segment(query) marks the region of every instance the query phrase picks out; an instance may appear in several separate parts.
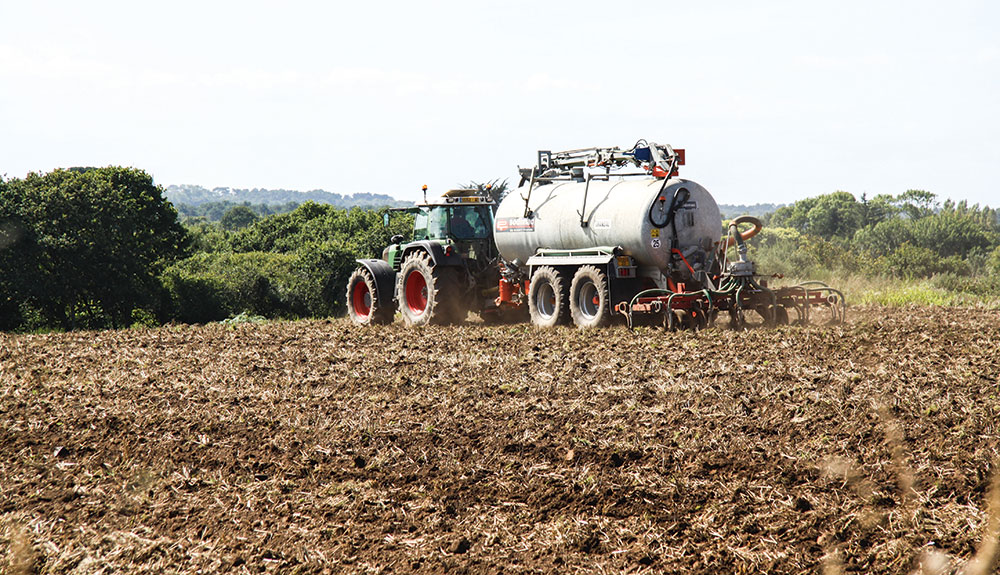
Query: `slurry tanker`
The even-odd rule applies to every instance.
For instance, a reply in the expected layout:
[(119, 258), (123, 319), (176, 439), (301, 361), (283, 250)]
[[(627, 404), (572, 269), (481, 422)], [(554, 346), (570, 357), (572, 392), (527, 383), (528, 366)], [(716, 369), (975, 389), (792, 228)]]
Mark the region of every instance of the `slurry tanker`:
[(561, 152), (539, 151), (536, 166), (520, 169), (521, 185), (497, 203), (489, 190), (451, 190), (438, 199), (400, 210), (414, 215), (414, 230), (409, 242), (396, 235), (380, 259), (361, 259), (347, 286), (348, 314), (358, 324), (391, 322), (398, 311), (407, 325), (462, 322), (472, 310), (488, 322), (527, 320), (543, 328), (571, 323), (583, 329), (605, 326), (619, 319), (630, 325), (658, 323), (669, 329), (700, 329), (714, 323), (719, 313), (728, 314), (732, 328), (743, 328), (751, 311), (766, 325), (808, 322), (812, 308), (826, 308), (832, 321), (843, 320), (846, 308), (842, 292), (814, 281), (771, 289), (747, 256), (747, 241), (761, 230), (761, 221), (745, 215), (723, 225), (717, 202), (702, 185), (679, 177), (685, 151), (641, 140), (630, 148), (585, 148)]

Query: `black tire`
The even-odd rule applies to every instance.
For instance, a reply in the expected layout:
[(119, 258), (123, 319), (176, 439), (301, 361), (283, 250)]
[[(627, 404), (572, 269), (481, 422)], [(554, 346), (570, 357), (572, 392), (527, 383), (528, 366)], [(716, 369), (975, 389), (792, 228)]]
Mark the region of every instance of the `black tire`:
[(547, 266), (542, 266), (535, 271), (531, 279), (528, 301), (529, 305), (529, 312), (532, 323), (541, 327), (552, 327), (568, 323), (570, 317), (568, 291), (564, 285), (563, 277), (554, 268)]
[(399, 309), (406, 325), (419, 326), (431, 324), (449, 324), (459, 320), (459, 309), (465, 309), (460, 304), (458, 275), (454, 269), (434, 266), (427, 252), (414, 252), (405, 258), (397, 278), (396, 295)]
[(594, 266), (586, 265), (580, 267), (573, 276), (569, 293), (569, 306), (573, 323), (580, 329), (588, 329), (606, 326), (611, 322), (610, 303), (608, 288), (608, 282), (606, 274)]
[(391, 297), (387, 294), (379, 294), (375, 280), (370, 271), (364, 267), (360, 267), (353, 272), (348, 282), (346, 296), (349, 317), (356, 324), (371, 324), (384, 325), (392, 322), (395, 310)]

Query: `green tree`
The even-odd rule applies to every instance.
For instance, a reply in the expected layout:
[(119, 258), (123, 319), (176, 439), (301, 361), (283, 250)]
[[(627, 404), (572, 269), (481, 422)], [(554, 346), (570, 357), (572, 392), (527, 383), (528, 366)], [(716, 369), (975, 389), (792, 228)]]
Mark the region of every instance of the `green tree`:
[(25, 264), (29, 285), (22, 285), (15, 291), (23, 303), (37, 309), (48, 323), (70, 329), (81, 326), (130, 325), (133, 308), (155, 306), (159, 290), (158, 275), (165, 263), (185, 253), (187, 236), (177, 221), (177, 213), (147, 173), (133, 168), (109, 167), (96, 169), (58, 170), (45, 174), (32, 173), (22, 180), (9, 181), (7, 208), (25, 230), (22, 246), (30, 259)]
[(29, 287), (35, 285), (39, 278), (30, 262), (34, 259), (37, 243), (34, 239), (32, 231), (21, 215), (21, 198), (15, 195), (8, 182), (0, 177), (0, 270), (4, 270), (0, 275), (0, 330), (12, 330), (22, 325), (22, 313)]
[(791, 228), (803, 233), (808, 233), (809, 224), (808, 213), (819, 201), (819, 197), (813, 197), (800, 200), (790, 205), (779, 208), (770, 216), (768, 223), (769, 226)]
[(932, 250), (941, 257), (958, 256), (965, 256), (973, 250), (978, 249), (983, 250), (990, 247), (993, 243), (988, 230), (984, 228), (971, 217), (955, 212), (943, 212), (925, 217), (912, 223), (914, 240), (917, 245)]
[(909, 219), (914, 220), (929, 216), (933, 214), (938, 204), (936, 200), (936, 195), (930, 192), (922, 190), (908, 190), (896, 197), (895, 204)]
[(895, 217), (900, 210), (894, 203), (894, 199), (891, 195), (885, 194), (880, 194), (869, 200), (863, 193), (861, 201), (863, 208), (863, 227), (871, 227)]
[(867, 251), (876, 257), (888, 255), (904, 244), (916, 242), (914, 234), (912, 221), (896, 218), (892, 218), (878, 223), (871, 227), (860, 230), (855, 234), (854, 244), (859, 248)]
[(821, 196), (806, 214), (806, 219), (808, 223), (807, 232), (828, 240), (834, 238), (851, 238), (864, 222), (865, 216), (865, 208), (848, 192), (839, 191)]
[(218, 222), (207, 221), (203, 216), (186, 220), (183, 225), (190, 240), (191, 253), (212, 252), (220, 252), (231, 251), (230, 242), (231, 233), (223, 229)]
[(223, 229), (232, 231), (244, 228), (261, 219), (248, 205), (235, 205), (227, 210), (221, 218), (220, 223)]
[(769, 225), (777, 227), (786, 227), (795, 229), (802, 233), (821, 237), (828, 240), (834, 238), (849, 238), (864, 225), (866, 218), (866, 206), (855, 199), (849, 192), (838, 191), (832, 193), (802, 200), (776, 210), (769, 220)]

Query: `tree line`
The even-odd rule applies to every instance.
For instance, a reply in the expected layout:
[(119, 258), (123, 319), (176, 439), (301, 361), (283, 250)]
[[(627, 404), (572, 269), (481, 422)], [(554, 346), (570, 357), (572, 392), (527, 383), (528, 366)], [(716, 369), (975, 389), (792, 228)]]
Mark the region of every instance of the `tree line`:
[[(383, 228), (383, 209), (347, 209), (308, 201), (284, 213), (263, 213), (246, 204), (227, 205), (218, 222), (201, 216), (184, 220), (147, 172), (130, 167), (64, 169), (0, 182), (0, 330), (78, 329), (218, 321), (242, 314), (275, 318), (327, 317), (343, 312), (345, 285), (357, 258), (378, 257), (393, 235), (409, 236), (413, 219), (402, 213)], [(855, 197), (850, 193), (836, 192), (798, 201), (764, 216), (765, 229), (752, 240), (752, 257), (761, 273), (830, 280), (845, 276), (889, 277), (904, 280), (930, 277), (947, 289), (1000, 295), (1000, 215), (995, 209), (945, 200), (925, 191), (911, 190), (897, 196)]]
[(181, 224), (177, 211), (147, 173), (130, 167), (63, 169), (0, 182), (0, 330), (89, 329), (161, 324), (175, 321), (199, 323), (224, 319), (241, 313), (288, 318), (335, 315), (344, 307), (344, 287), (358, 257), (378, 257), (391, 236), (412, 226), (405, 217), (394, 219), (392, 228), (382, 228), (382, 210), (346, 209), (307, 201), (290, 212), (261, 217), (246, 206), (231, 206), (225, 215), (235, 215), (229, 221), (213, 222), (203, 219)]
[(802, 200), (776, 210), (765, 218), (765, 229), (750, 243), (757, 248), (754, 256), (760, 268), (796, 277), (843, 275), (879, 276), (906, 279), (940, 277), (943, 285), (975, 284), (1000, 291), (1000, 212), (993, 208), (948, 200), (940, 202), (935, 194), (920, 190), (909, 190), (901, 194), (855, 198), (852, 194), (841, 191)]

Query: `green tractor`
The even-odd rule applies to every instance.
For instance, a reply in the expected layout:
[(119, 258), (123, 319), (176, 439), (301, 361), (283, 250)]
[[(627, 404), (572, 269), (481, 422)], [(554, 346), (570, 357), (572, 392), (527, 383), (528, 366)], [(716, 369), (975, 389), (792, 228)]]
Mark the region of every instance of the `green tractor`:
[(391, 212), (406, 212), (414, 215), (414, 228), (411, 242), (404, 242), (403, 236), (394, 236), (380, 259), (358, 259), (359, 266), (347, 284), (347, 300), (349, 316), (357, 324), (387, 324), (392, 322), (397, 308), (407, 325), (447, 324), (459, 323), (465, 320), (469, 311), (478, 312), (486, 321), (499, 313), (495, 302), (500, 278), (499, 253), (493, 238), (493, 219), (496, 203), (488, 194), (475, 190), (451, 190), (439, 199), (410, 208), (393, 209), (385, 214), (384, 225), (388, 226)]

